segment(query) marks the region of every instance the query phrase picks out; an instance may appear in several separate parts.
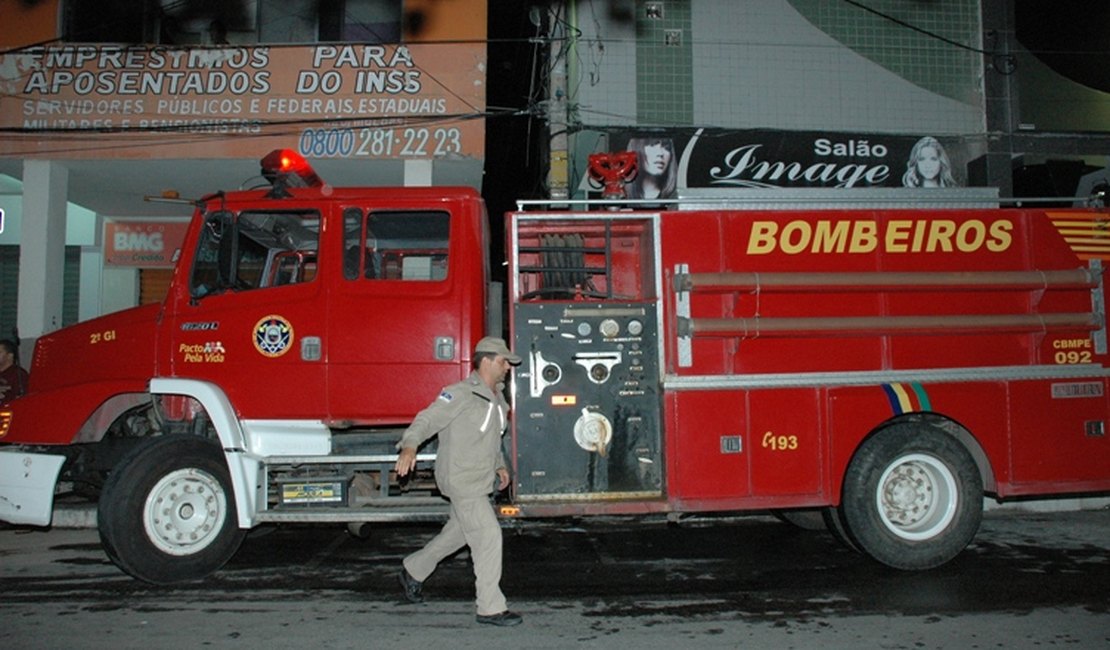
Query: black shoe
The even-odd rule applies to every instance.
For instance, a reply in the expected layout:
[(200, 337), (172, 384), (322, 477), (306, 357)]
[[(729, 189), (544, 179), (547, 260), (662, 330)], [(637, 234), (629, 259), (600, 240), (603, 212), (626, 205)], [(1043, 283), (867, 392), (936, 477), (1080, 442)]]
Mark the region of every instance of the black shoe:
[(411, 603), (421, 603), (425, 601), (422, 595), (422, 582), (418, 581), (410, 575), (403, 566), (398, 577), (403, 590), (404, 597)]
[(522, 616), (507, 610), (497, 614), (489, 615), (477, 615), (476, 619), (478, 623), (486, 624), (505, 627), (518, 625), (522, 623)]

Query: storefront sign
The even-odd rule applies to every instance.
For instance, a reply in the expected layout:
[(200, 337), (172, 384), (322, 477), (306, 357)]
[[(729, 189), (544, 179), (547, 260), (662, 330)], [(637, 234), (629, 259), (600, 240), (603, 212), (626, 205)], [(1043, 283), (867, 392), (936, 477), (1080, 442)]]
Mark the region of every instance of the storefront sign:
[(962, 141), (952, 138), (938, 138), (926, 135), (901, 135), (749, 130), (699, 129), (695, 131), (625, 132), (609, 135), (610, 151), (635, 150), (640, 154), (639, 176), (629, 184), (631, 198), (667, 198), (683, 188), (776, 188), (801, 187), (843, 188), (882, 187), (959, 187), (967, 184), (966, 163), (974, 155)]
[(245, 138), (254, 152), (296, 144), (301, 153), (310, 157), (371, 158), (434, 158), (444, 156), (482, 157), (484, 153), (484, 120), (472, 119), (485, 111), (485, 47), (481, 44), (356, 45), (297, 47), (258, 47), (186, 48), (76, 45), (40, 48), (0, 57), (0, 130), (9, 134), (0, 140), (0, 155), (42, 157), (64, 150), (66, 158), (241, 158)]
[(172, 268), (174, 264), (174, 252), (181, 248), (188, 227), (188, 223), (170, 222), (148, 222), (129, 221), (125, 222), (106, 222), (105, 227), (105, 265), (150, 268)]

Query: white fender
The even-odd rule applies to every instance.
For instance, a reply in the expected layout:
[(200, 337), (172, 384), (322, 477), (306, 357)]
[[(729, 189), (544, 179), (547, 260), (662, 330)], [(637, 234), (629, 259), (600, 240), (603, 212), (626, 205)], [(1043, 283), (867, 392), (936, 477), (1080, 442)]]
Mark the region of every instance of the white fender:
[(150, 382), (150, 394), (184, 395), (194, 398), (203, 406), (215, 428), (225, 455), (236, 500), (238, 525), (244, 529), (253, 527), (260, 497), (257, 490), (262, 463), (260, 458), (248, 452), (244, 439), (243, 431), (228, 398), (218, 386), (206, 381), (172, 378), (153, 378)]

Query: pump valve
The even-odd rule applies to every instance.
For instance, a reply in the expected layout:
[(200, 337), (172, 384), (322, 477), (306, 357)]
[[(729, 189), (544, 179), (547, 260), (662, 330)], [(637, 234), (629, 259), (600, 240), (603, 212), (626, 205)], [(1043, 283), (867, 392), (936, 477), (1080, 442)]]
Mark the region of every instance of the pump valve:
[(592, 452), (596, 451), (602, 457), (607, 456), (607, 448), (611, 440), (613, 427), (608, 418), (603, 414), (583, 408), (582, 413), (574, 425), (574, 435), (576, 443), (584, 450)]

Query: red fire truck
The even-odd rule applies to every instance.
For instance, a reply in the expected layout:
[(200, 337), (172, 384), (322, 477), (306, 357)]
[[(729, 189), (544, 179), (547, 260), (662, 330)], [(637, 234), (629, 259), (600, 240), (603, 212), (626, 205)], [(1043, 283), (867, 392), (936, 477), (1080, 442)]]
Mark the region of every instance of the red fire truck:
[[(701, 205), (675, 210), (615, 203), (583, 210), (524, 202), (506, 218), (508, 333), (522, 361), (510, 385), (516, 415), (504, 448), (515, 478), (500, 512), (505, 517), (656, 515), (761, 510), (821, 512), (832, 532), (885, 565), (921, 570), (949, 561), (969, 543), (979, 527), (984, 494), (1000, 498), (1110, 491), (1106, 331), (1101, 260), (1110, 250), (1106, 209), (843, 209), (741, 210)], [(29, 393), (0, 408), (0, 520), (48, 526), (56, 493), (88, 494), (98, 498), (98, 526), (105, 550), (122, 571), (156, 584), (198, 578), (221, 567), (253, 526), (286, 522), (380, 522), (442, 519), (446, 513), (431, 477), (434, 448), (422, 449), (416, 479), (399, 484), (392, 471), (400, 430), (444, 386), (468, 375), (474, 343), (487, 332), (501, 332), (499, 291), (491, 290), (488, 218), (479, 196), (470, 188), (331, 188), (297, 156), (275, 151), (262, 162), (270, 188), (212, 194), (199, 201), (165, 302), (112, 314), (44, 335), (35, 346)]]

